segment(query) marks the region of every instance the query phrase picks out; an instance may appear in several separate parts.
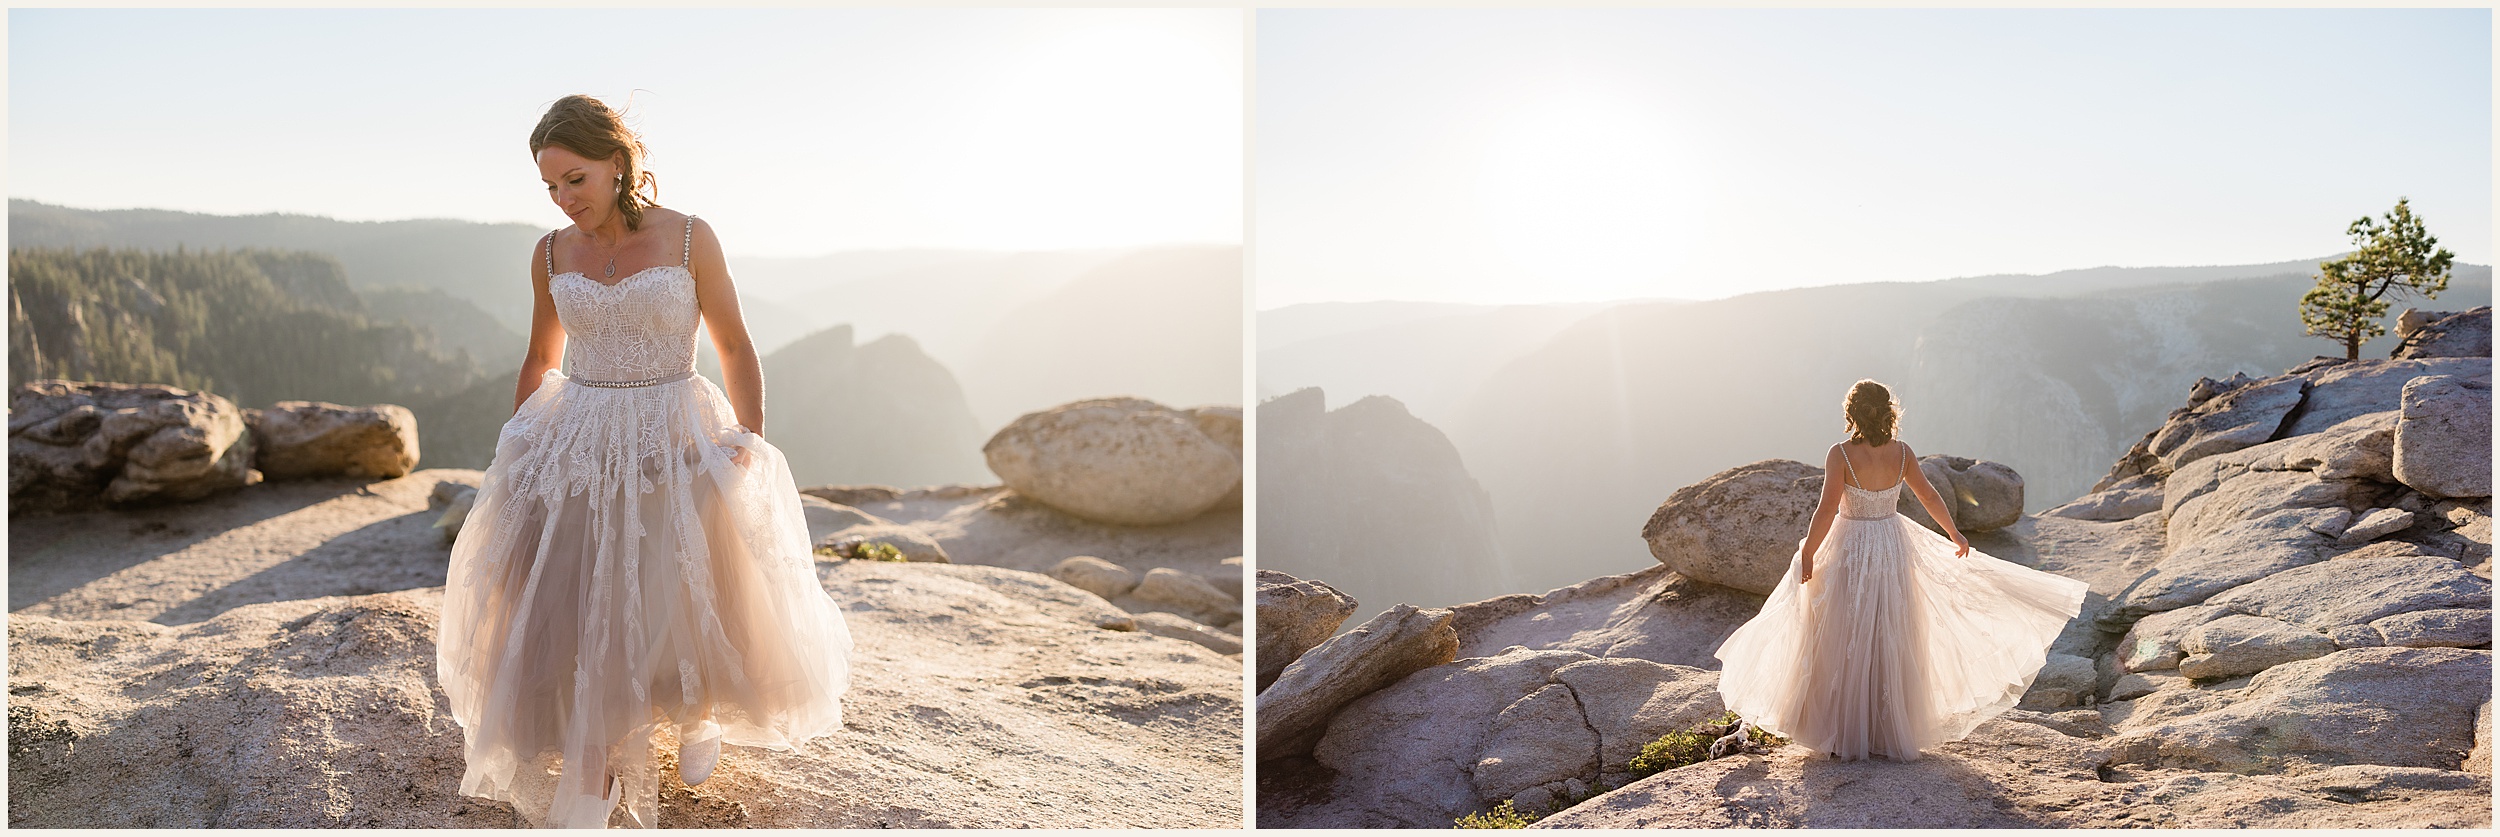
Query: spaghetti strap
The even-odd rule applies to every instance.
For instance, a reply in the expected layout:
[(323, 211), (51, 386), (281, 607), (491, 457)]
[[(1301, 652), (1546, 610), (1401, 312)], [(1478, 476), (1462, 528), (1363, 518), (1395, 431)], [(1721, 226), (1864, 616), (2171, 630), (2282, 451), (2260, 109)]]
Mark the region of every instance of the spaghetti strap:
[(695, 216), (689, 215), (686, 220), (684, 234), (684, 240), (681, 246), (681, 267), (690, 267), (692, 225)]
[(552, 230), (543, 238), (543, 249), (548, 278), (552, 279), (555, 275), (552, 264), (552, 239), (559, 230)]
[(1900, 450), (1897, 455), (1897, 470), (1896, 482), (1897, 484), (1906, 479), (1906, 455), (1907, 451), (1906, 444), (1900, 444)]
[(1844, 465), (1847, 469), (1849, 474), (1849, 484), (1863, 489), (1862, 481), (1857, 478), (1854, 472), (1854, 465), (1851, 463), (1844, 444), (1840, 451), (1843, 457)]

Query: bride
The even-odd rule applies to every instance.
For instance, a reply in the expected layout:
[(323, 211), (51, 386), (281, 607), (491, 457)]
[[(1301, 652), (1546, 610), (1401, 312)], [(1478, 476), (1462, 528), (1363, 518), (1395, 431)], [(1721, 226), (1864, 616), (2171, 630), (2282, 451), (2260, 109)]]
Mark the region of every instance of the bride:
[[(708, 778), (723, 743), (787, 749), (839, 727), (850, 639), (839, 611), (817, 580), (796, 486), (780, 451), (765, 441), (761, 373), (718, 240), (706, 223), (659, 205), (641, 141), (599, 100), (576, 94), (553, 104), (528, 141), (551, 199), (574, 223), (541, 238), (528, 260), (536, 307), (515, 404), (452, 550), (438, 648), (438, 677), (466, 740), (462, 793), (508, 801), (533, 825), (603, 827), (621, 801), (635, 825), (656, 827), (658, 780), (651, 753), (654, 735), (671, 726), (680, 747), (675, 767), (688, 786)], [(693, 370), (697, 325), (706, 326), (721, 359), (727, 392)]]
[[(1894, 437), (1900, 408), (1883, 384), (1860, 379), (1847, 394), (1845, 412), (1850, 439), (1829, 449), (1821, 501), (1791, 566), (1756, 615), (1721, 644), (1719, 690), (1726, 706), (1758, 726), (1835, 758), (1914, 760), (1925, 747), (1962, 738), (1980, 723), (2017, 703), (2045, 661), (2047, 646), (2079, 611), (2089, 585), (1972, 552), (1943, 500), (1923, 476), (1909, 446)], [(1943, 529), (1949, 542), (1896, 511), (1899, 493), (1906, 486)]]

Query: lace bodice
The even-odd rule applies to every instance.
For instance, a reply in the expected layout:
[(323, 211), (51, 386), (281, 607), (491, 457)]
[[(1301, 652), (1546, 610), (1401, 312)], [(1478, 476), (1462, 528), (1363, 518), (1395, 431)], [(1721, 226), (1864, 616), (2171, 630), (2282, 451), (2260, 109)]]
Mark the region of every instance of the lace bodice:
[(602, 284), (577, 271), (560, 274), (550, 281), (550, 293), (568, 336), (566, 358), (569, 376), (600, 381), (635, 381), (671, 375), (693, 369), (699, 316), (692, 273), (681, 265), (661, 265), (644, 270), (613, 284)]
[[(1840, 510), (1842, 516), (1860, 520), (1888, 518), (1896, 512), (1899, 498), (1906, 476), (1906, 471), (1890, 487), (1880, 490), (1870, 490), (1851, 484), (1846, 484)], [(1852, 462), (1843, 454), (1844, 466), (1849, 470), (1852, 482), (1858, 481)], [(1906, 470), (1907, 464), (1903, 462), (1902, 467)]]
[(1897, 484), (1880, 492), (1846, 485), (1839, 514), (1855, 519), (1876, 519), (1887, 518), (1896, 512), (1901, 486)]
[(693, 217), (687, 217), (679, 265), (656, 265), (612, 283), (601, 283), (578, 271), (553, 272), (553, 232), (546, 238), (546, 256), (550, 279), (549, 292), (568, 337), (566, 364), (569, 376), (589, 381), (626, 382), (656, 379), (692, 371), (695, 354), (695, 336), (700, 320), (689, 263)]

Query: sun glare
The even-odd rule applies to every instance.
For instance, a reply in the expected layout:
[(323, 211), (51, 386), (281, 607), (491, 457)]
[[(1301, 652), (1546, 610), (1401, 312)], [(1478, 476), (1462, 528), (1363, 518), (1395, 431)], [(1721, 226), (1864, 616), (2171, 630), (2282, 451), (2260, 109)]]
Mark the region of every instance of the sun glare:
[(1592, 288), (1602, 287), (1615, 296), (1668, 296), (1663, 287), (1699, 237), (1704, 184), (1668, 120), (1652, 105), (1584, 89), (1538, 97), (1503, 111), (1486, 133), (1476, 177), (1479, 219), (1503, 255), (1530, 275)]

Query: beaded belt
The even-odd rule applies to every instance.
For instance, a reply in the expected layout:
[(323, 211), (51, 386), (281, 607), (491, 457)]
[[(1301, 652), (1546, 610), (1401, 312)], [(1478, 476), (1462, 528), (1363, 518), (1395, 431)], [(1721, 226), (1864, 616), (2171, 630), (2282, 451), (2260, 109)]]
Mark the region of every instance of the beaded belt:
[(1858, 520), (1881, 520), (1888, 519), (1895, 515), (1887, 513), (1882, 515), (1862, 517), (1843, 513), (1838, 515), (1847, 519)]
[(572, 383), (593, 387), (608, 388), (631, 388), (653, 386), (685, 380), (695, 375), (694, 370), (688, 369), (674, 374), (645, 379), (629, 381), (598, 381), (579, 378), (570, 378)]

